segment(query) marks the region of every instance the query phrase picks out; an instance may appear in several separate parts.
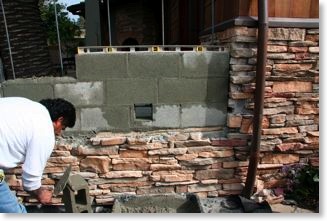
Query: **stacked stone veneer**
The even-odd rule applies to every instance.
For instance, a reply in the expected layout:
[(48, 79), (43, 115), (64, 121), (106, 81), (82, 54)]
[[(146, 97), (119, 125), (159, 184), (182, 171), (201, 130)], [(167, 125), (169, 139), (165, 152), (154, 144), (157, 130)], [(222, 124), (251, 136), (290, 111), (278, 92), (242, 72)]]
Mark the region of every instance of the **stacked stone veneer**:
[[(267, 58), (265, 94), (262, 126), (261, 149), (259, 164), (259, 168), (263, 165), (269, 165), (266, 169), (258, 173), (258, 179), (264, 181), (266, 187), (272, 187), (280, 184), (280, 180), (275, 173), (281, 166), (294, 163), (307, 163), (319, 167), (319, 30), (304, 28), (277, 28), (271, 27), (268, 32)], [(229, 131), (227, 137), (244, 139), (252, 133), (252, 124), (254, 101), (257, 42), (257, 28), (234, 27), (216, 34), (216, 41), (230, 49), (231, 60), (230, 64), (229, 109), (227, 124)], [(211, 40), (211, 35), (202, 39), (204, 45), (207, 39)]]
[[(230, 48), (230, 76), (228, 106), (229, 110), (226, 127), (216, 128), (206, 128), (144, 132), (136, 132), (125, 134), (99, 133), (93, 136), (67, 138), (59, 141), (45, 169), (43, 184), (52, 186), (68, 164), (72, 164), (74, 173), (79, 172), (89, 183), (90, 193), (97, 204), (111, 204), (115, 196), (122, 194), (180, 193), (191, 192), (204, 197), (220, 196), (240, 193), (246, 177), (252, 129), (253, 103), (256, 61), (256, 46), (257, 32), (255, 28), (235, 27), (216, 34), (217, 42)], [(256, 189), (282, 187), (285, 183), (280, 169), (285, 165), (304, 163), (319, 167), (319, 29), (291, 28), (269, 28), (268, 56), (261, 149), (257, 176)], [(34, 199), (22, 191), (20, 177), (22, 169), (18, 168), (7, 172), (7, 180), (12, 189), (28, 203), (36, 203)], [(61, 204), (60, 197), (52, 199), (54, 204)]]
[[(247, 165), (248, 145), (246, 140), (236, 139), (221, 139), (221, 128), (200, 128), (194, 129), (163, 131), (155, 131), (143, 133), (114, 134), (107, 132), (102, 132), (90, 138), (85, 137), (60, 139), (47, 164), (44, 174), (43, 185), (47, 185), (51, 188), (62, 174), (67, 166), (71, 164), (73, 173), (77, 173), (83, 176), (89, 184), (91, 196), (96, 204), (111, 204), (116, 196), (123, 194), (153, 194), (176, 193), (196, 193), (203, 197), (209, 197), (240, 193), (243, 187), (244, 173)], [(6, 172), (8, 184), (16, 191), (18, 197), (22, 197), (27, 204), (37, 203), (35, 199), (30, 197), (22, 190), (20, 176), (22, 168), (16, 168)], [(62, 204), (60, 196), (53, 199), (53, 204)], [(262, 165), (261, 167), (275, 168), (281, 164), (274, 164), (269, 166)]]

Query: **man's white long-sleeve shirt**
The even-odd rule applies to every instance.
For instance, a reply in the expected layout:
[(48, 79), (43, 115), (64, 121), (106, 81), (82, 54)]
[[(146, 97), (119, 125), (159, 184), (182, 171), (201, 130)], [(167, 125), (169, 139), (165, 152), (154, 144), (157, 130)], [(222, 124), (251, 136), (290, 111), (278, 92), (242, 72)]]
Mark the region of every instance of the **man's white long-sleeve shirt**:
[(6, 98), (0, 98), (0, 169), (14, 168), (19, 164), (23, 163), (22, 169), (23, 169), (22, 179), (24, 190), (31, 191), (37, 189), (41, 186), (41, 178), (48, 159), (50, 156), (55, 144), (55, 139), (54, 130), (51, 118), (47, 109), (41, 104), (25, 98), (13, 97)]

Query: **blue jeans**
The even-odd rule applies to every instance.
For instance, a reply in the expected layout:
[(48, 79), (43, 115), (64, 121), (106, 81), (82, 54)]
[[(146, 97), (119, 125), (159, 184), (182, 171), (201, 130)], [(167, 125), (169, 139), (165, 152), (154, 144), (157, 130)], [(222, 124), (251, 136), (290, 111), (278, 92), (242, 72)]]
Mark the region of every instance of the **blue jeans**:
[(10, 190), (6, 182), (3, 179), (2, 183), (0, 180), (0, 213), (27, 213), (25, 206), (19, 203), (17, 199), (14, 195)]

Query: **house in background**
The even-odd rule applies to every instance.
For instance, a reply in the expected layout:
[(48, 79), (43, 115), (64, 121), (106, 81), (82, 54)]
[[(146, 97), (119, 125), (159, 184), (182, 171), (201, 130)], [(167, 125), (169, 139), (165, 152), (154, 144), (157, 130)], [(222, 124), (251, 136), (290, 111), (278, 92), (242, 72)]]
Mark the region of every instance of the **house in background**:
[[(115, 46), (128, 45), (187, 45), (210, 44), (220, 44), (222, 40), (217, 38), (217, 33), (234, 26), (256, 27), (257, 5), (257, 0), (132, 0), (86, 0), (79, 4), (68, 7), (68, 11), (86, 18), (86, 35), (85, 46), (102, 46), (111, 45)], [(57, 75), (57, 71), (53, 70), (53, 66), (46, 40), (46, 36), (43, 30), (37, 0), (30, 4), (26, 4), (22, 1), (7, 1), (2, 1), (3, 10), (0, 10), (0, 45), (2, 68), (0, 73), (4, 79), (12, 79), (21, 77)], [(269, 27), (310, 28), (319, 28), (319, 0), (269, 0)], [(5, 16), (7, 20), (7, 25), (5, 25)], [(7, 49), (11, 47), (12, 53)]]
[[(209, 35), (225, 29), (232, 26), (256, 26), (256, 19), (258, 14), (257, 0), (119, 0), (106, 0), (100, 1), (86, 0), (80, 4), (69, 6), (67, 9), (74, 14), (82, 16), (86, 19), (86, 46), (100, 46), (111, 45), (115, 46), (128, 45), (196, 45), (201, 43), (201, 36)], [(299, 26), (313, 27), (317, 24), (319, 16), (319, 0), (268, 0), (269, 20), (269, 27), (301, 27)]]

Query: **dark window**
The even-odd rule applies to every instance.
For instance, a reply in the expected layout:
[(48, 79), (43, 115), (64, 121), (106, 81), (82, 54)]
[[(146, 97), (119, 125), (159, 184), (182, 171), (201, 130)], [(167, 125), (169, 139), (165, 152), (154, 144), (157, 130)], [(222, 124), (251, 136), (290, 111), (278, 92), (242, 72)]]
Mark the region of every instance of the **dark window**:
[(152, 104), (134, 104), (135, 116), (136, 119), (147, 120), (153, 120), (153, 109)]

